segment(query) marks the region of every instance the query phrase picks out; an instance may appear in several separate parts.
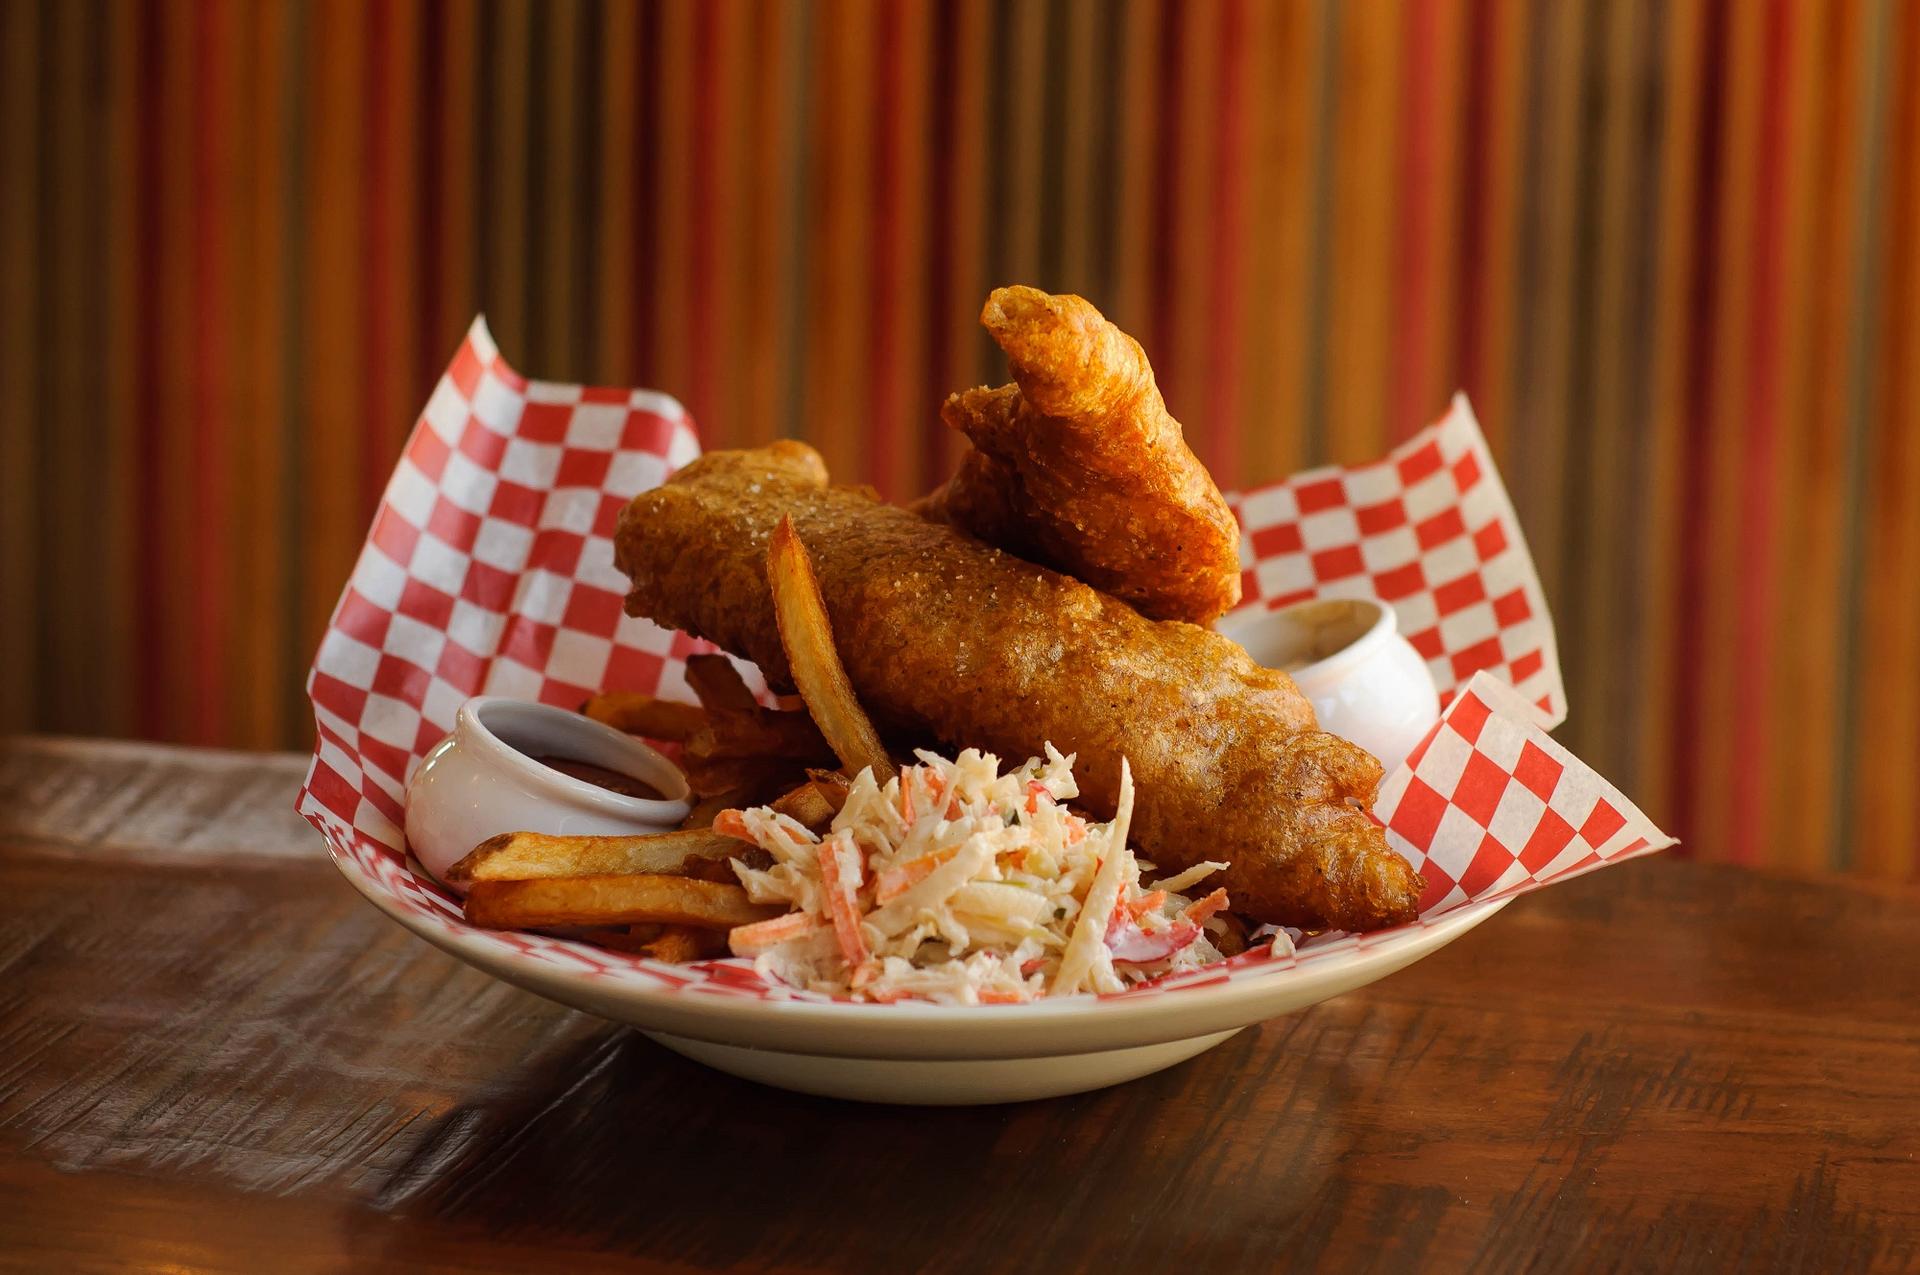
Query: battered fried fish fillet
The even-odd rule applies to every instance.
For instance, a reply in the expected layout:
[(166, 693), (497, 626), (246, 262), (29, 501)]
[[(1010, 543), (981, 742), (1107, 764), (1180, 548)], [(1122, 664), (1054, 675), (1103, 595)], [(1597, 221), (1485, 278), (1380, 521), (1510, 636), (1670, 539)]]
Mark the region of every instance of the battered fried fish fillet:
[(954, 393), (941, 409), (946, 424), (967, 434), (974, 446), (955, 476), (917, 507), (925, 515), (952, 524), (1023, 557), (1064, 571), (1130, 603), (1149, 617), (1206, 624), (1239, 602), (1238, 525), (1208, 473), (1184, 442), (1180, 424), (1167, 412), (1142, 347), (1077, 295), (1053, 295), (1028, 287), (1003, 287), (991, 293), (980, 320), (1009, 358), (1016, 384)]
[(1232, 641), (1187, 623), (1152, 621), (1104, 593), (857, 490), (830, 486), (818, 453), (786, 441), (759, 450), (711, 452), (624, 509), (617, 532), (616, 562), (632, 581), (626, 611), (707, 638), (756, 663), (776, 683), (789, 678), (766, 578), (767, 540), (783, 515), (791, 515), (814, 560), (842, 659), (862, 702), (884, 732), (979, 747), (1011, 760), (1038, 754), (1046, 742), (1077, 755), (1083, 802), (1100, 818), (1112, 815), (1122, 756), (1130, 760), (1137, 788), (1133, 838), (1148, 857), (1168, 871), (1211, 858), (1232, 863), (1224, 881), (1236, 909), (1261, 919), (1309, 927), (1374, 928), (1412, 919), (1424, 883), (1364, 813), (1381, 780), (1381, 765), (1363, 750), (1317, 729), (1311, 706), (1285, 674), (1256, 666)]

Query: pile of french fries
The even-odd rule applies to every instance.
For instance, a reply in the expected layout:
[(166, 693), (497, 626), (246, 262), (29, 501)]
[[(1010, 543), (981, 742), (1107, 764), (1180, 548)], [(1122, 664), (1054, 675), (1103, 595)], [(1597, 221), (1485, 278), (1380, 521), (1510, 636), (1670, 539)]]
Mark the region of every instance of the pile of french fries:
[(729, 866), (736, 858), (760, 868), (769, 863), (764, 851), (714, 828), (722, 812), (765, 804), (817, 832), (829, 825), (846, 800), (849, 778), (870, 766), (883, 779), (895, 763), (853, 691), (838, 655), (812, 563), (790, 520), (784, 520), (769, 541), (769, 578), (781, 639), (805, 711), (765, 709), (724, 655), (691, 655), (686, 677), (700, 702), (696, 705), (625, 693), (598, 694), (582, 708), (587, 715), (626, 732), (676, 745), (696, 802), (680, 831), (630, 836), (557, 836), (516, 830), (490, 838), (448, 870), (449, 882), (466, 890), (465, 919), (484, 928), (564, 931), (607, 947), (678, 964), (727, 954), (729, 930), (776, 918), (783, 909), (752, 904)]

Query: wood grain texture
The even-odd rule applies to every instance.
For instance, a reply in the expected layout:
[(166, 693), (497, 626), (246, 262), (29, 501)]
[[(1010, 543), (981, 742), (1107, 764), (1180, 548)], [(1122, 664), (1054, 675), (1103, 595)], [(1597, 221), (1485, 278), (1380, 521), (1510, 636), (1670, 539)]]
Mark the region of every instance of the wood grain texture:
[(1905, 887), (1796, 881), (1656, 858), (1597, 874), (1520, 902), (1482, 929), (1385, 983), (1248, 1031), (1183, 1067), (1099, 1094), (998, 1108), (942, 1111), (860, 1107), (766, 1090), (700, 1069), (635, 1034), (505, 987), (420, 943), (360, 901), (287, 808), (301, 759), (24, 740), (0, 748), (0, 1267), (82, 1270), (161, 1266), (214, 1271), (515, 1267), (939, 1271), (1211, 1269), (1846, 1270), (1920, 1268), (1920, 891)]

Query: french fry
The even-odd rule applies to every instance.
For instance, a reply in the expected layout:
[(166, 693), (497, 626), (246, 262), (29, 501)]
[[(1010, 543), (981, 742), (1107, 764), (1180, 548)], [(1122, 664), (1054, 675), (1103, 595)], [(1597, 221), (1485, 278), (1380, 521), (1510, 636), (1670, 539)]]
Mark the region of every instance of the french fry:
[(613, 950), (645, 955), (651, 946), (669, 927), (658, 924), (647, 924), (627, 927), (607, 927), (591, 929), (582, 932), (577, 936), (582, 940)]
[(448, 869), (447, 880), (455, 884), (555, 878), (572, 878), (628, 873), (687, 875), (689, 866), (724, 861), (740, 853), (740, 842), (702, 829), (633, 836), (558, 836), (529, 832), (511, 832), (488, 839)]
[(780, 915), (783, 909), (752, 904), (740, 886), (644, 873), (517, 880), (487, 880), (474, 883), (466, 899), (465, 917), (469, 924), (489, 929), (536, 929), (569, 926), (611, 926), (653, 922), (727, 929)]
[(690, 787), (698, 799), (746, 788), (757, 794), (782, 792), (802, 776), (797, 763), (790, 759), (759, 757), (727, 758), (701, 758), (689, 754), (683, 757), (683, 767)]
[(708, 712), (699, 706), (663, 700), (650, 696), (626, 692), (607, 692), (592, 696), (581, 709), (584, 715), (625, 732), (659, 740), (684, 742), (708, 722)]
[(772, 802), (771, 809), (793, 819), (813, 831), (818, 832), (829, 824), (844, 804), (848, 790), (846, 778), (830, 772), (809, 772), (815, 777)]
[(662, 926), (659, 934), (640, 949), (639, 954), (655, 960), (676, 964), (728, 955), (727, 931), (719, 929), (679, 925)]
[(783, 757), (820, 763), (832, 760), (834, 755), (809, 715), (803, 712), (755, 711), (711, 710), (706, 722), (685, 739), (689, 755), (712, 758)]
[(742, 785), (701, 799), (691, 807), (689, 813), (679, 826), (683, 830), (710, 828), (716, 815), (723, 809), (748, 807), (754, 804), (755, 788), (750, 785)]
[(724, 655), (711, 653), (689, 655), (686, 660), (686, 679), (702, 706), (710, 710), (727, 710), (745, 712), (758, 712), (760, 706), (735, 665)]
[(849, 776), (870, 767), (878, 779), (890, 773), (893, 764), (875, 728), (858, 702), (834, 645), (831, 626), (811, 560), (789, 517), (783, 517), (770, 540), (768, 554), (769, 581), (780, 635), (794, 681), (818, 727)]

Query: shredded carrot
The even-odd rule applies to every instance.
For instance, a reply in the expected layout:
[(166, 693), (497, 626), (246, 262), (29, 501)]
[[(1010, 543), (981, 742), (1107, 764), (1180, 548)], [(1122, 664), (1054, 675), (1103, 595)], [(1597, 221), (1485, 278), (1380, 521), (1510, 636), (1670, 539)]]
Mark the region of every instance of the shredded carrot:
[(904, 893), (938, 867), (952, 859), (962, 847), (954, 846), (936, 853), (923, 856), (886, 870), (876, 877), (874, 897), (876, 904), (884, 904)]
[(1167, 897), (1165, 891), (1156, 889), (1126, 904), (1127, 907), (1135, 918), (1143, 916), (1149, 912), (1156, 911), (1162, 907)]
[(916, 816), (912, 800), (910, 784), (912, 774), (919, 768), (902, 768), (899, 778), (900, 812), (904, 823), (909, 829), (914, 825)]
[(732, 928), (728, 934), (729, 947), (735, 956), (753, 956), (792, 939), (802, 937), (818, 929), (825, 929), (804, 912), (794, 912), (766, 920)]
[(990, 988), (979, 991), (978, 996), (980, 1004), (1012, 1004), (1027, 1003), (1031, 996), (1023, 989), (999, 989)]
[(861, 883), (862, 870), (857, 852), (851, 880), (845, 877), (840, 852), (841, 844), (850, 844), (850, 838), (841, 833), (820, 846), (819, 863), (822, 881), (827, 895), (828, 909), (842, 954), (849, 967), (858, 968), (869, 960), (870, 954), (860, 927), (860, 915), (853, 897)]
[(1227, 891), (1223, 888), (1217, 888), (1208, 895), (1192, 904), (1183, 915), (1185, 919), (1197, 925), (1229, 906)]
[(1064, 817), (1067, 830), (1066, 840), (1069, 845), (1077, 844), (1086, 837), (1087, 827), (1086, 822), (1080, 815), (1069, 813)]
[(1053, 802), (1052, 794), (1045, 784), (1038, 780), (1028, 780), (1026, 810), (1030, 814), (1037, 812), (1037, 804), (1040, 797), (1044, 796), (1048, 799), (1049, 803)]
[(748, 841), (756, 840), (748, 827), (741, 810), (729, 808), (721, 810), (714, 816), (712, 829), (715, 833)]

